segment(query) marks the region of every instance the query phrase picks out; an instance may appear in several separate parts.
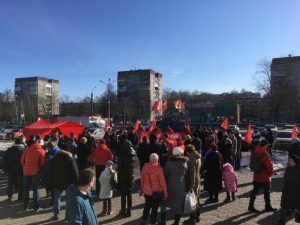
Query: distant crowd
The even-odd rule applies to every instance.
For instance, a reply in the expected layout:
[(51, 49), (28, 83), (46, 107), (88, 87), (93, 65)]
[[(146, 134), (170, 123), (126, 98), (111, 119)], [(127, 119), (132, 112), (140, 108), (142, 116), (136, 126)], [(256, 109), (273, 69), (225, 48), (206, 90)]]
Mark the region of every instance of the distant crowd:
[[(4, 158), (4, 170), (8, 176), (8, 182), (7, 193), (9, 201), (13, 201), (13, 195), (16, 191), (18, 195), (17, 201), (22, 201), (25, 210), (29, 211), (29, 191), (33, 189), (33, 211), (40, 211), (45, 207), (40, 204), (39, 189), (45, 188), (47, 196), (51, 199), (48, 205), (53, 207), (53, 219), (57, 220), (61, 217), (60, 208), (61, 198), (64, 191), (66, 192), (66, 212), (64, 219), (71, 225), (98, 225), (98, 217), (93, 205), (101, 200), (103, 207), (100, 216), (105, 216), (113, 214), (112, 198), (117, 191), (121, 198), (121, 209), (118, 213), (120, 217), (130, 217), (133, 203), (132, 198), (136, 170), (140, 169), (139, 191), (145, 200), (144, 208), (140, 224), (166, 224), (167, 208), (171, 209), (174, 215), (174, 224), (178, 225), (184, 213), (188, 215), (187, 224), (195, 224), (200, 222), (200, 194), (203, 190), (208, 192), (209, 197), (204, 204), (209, 204), (219, 202), (219, 192), (224, 188), (227, 194), (223, 204), (237, 200), (238, 182), (236, 171), (240, 169), (241, 151), (251, 151), (250, 167), (253, 172), (253, 189), (250, 196), (248, 210), (253, 213), (259, 213), (254, 204), (256, 196), (261, 188), (264, 192), (265, 211), (276, 211), (271, 204), (270, 191), (273, 166), (271, 154), (273, 138), (271, 132), (263, 139), (256, 129), (253, 133), (253, 140), (251, 144), (244, 142), (238, 130), (232, 130), (220, 129), (216, 131), (210, 128), (200, 127), (191, 132), (189, 129), (177, 137), (175, 141), (171, 138), (173, 131), (170, 127), (164, 133), (158, 129), (141, 136), (133, 127), (128, 130), (124, 129), (116, 130), (109, 128), (102, 139), (97, 142), (88, 129), (77, 137), (72, 133), (67, 136), (61, 135), (58, 129), (49, 136), (32, 135), (28, 140), (23, 136), (15, 140), (15, 144), (6, 151)], [(291, 212), (296, 211), (295, 220), (300, 220), (300, 156), (300, 141), (295, 139), (289, 153), (288, 163), (284, 177), (279, 224), (285, 224), (287, 219)], [(204, 181), (204, 188), (200, 187), (202, 177)]]

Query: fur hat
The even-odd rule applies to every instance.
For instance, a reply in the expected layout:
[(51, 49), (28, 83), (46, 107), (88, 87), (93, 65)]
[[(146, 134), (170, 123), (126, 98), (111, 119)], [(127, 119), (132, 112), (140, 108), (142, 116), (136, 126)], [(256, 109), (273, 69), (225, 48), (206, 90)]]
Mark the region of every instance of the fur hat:
[(105, 163), (105, 167), (107, 167), (107, 168), (112, 166), (113, 164), (113, 162), (109, 160)]
[(172, 154), (175, 156), (179, 156), (183, 155), (184, 152), (181, 147), (175, 147), (174, 149), (173, 147)]

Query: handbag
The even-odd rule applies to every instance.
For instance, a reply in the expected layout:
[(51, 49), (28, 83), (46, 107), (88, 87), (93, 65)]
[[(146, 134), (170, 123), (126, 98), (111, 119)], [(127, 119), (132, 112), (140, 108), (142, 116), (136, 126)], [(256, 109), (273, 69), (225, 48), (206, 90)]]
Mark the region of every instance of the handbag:
[(192, 192), (188, 192), (185, 197), (184, 208), (184, 213), (189, 214), (193, 212), (197, 209), (197, 202), (196, 197), (193, 191)]
[[(152, 192), (152, 198), (153, 200), (157, 200), (162, 201), (164, 198), (164, 193), (160, 191), (161, 192)], [(151, 183), (149, 174), (148, 173), (148, 178), (151, 190), (152, 190), (152, 184)]]

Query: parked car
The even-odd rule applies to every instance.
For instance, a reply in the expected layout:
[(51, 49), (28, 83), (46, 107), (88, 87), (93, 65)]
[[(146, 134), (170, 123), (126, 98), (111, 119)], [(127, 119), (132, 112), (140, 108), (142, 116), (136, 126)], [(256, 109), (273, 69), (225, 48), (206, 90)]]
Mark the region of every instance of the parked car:
[(96, 128), (92, 130), (92, 134), (96, 141), (97, 141), (103, 138), (105, 134), (104, 129), (102, 128)]
[[(293, 124), (287, 124), (283, 127), (287, 130), (293, 130), (294, 126)], [(299, 132), (299, 130), (297, 127), (297, 132)]]
[(230, 125), (229, 124), (228, 129), (233, 130), (239, 130), (239, 126), (237, 125)]
[(4, 129), (0, 134), (0, 139), (3, 140), (10, 140), (11, 138), (12, 133), (11, 135), (12, 130), (8, 129)]
[(276, 137), (274, 141), (274, 146), (273, 148), (277, 150), (286, 150), (290, 148), (292, 144), (292, 130), (279, 130), (277, 133)]

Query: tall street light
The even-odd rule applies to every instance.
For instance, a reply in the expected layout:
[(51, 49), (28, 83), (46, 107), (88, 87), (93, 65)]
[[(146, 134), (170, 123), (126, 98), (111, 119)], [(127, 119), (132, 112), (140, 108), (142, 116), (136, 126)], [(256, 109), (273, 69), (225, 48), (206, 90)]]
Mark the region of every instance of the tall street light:
[(110, 112), (110, 104), (111, 92), (110, 88), (111, 90), (111, 85), (114, 81), (115, 80), (111, 81), (110, 77), (107, 84), (106, 82), (105, 82), (101, 80), (99, 80), (99, 82), (105, 84), (107, 88), (108, 96), (108, 122), (109, 126), (111, 125), (110, 121), (111, 117)]
[(96, 86), (92, 88), (91, 91), (91, 115), (93, 118), (94, 114), (94, 109), (93, 96), (93, 90), (97, 88)]

